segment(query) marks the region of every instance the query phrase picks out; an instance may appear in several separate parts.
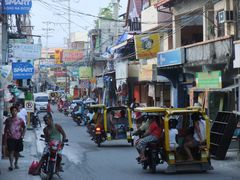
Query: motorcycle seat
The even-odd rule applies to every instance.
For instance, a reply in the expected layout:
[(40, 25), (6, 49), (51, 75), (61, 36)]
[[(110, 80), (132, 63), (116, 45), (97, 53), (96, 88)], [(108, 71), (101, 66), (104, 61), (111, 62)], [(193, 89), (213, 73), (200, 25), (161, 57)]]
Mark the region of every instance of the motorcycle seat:
[(148, 145), (150, 148), (160, 148), (160, 142), (158, 141), (152, 141), (154, 142), (149, 142)]

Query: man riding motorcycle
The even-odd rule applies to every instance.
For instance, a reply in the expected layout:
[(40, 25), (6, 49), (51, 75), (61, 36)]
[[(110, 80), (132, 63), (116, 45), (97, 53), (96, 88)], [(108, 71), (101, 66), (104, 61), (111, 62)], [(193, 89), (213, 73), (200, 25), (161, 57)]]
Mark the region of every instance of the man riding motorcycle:
[[(49, 142), (53, 140), (57, 140), (62, 142), (62, 144), (64, 143), (66, 139), (66, 135), (64, 130), (62, 129), (61, 125), (53, 123), (52, 115), (48, 113), (48, 114), (43, 117), (43, 119), (47, 126), (43, 129), (45, 140), (47, 142)], [(47, 157), (49, 152), (49, 146), (47, 145), (44, 149), (43, 154), (39, 162), (39, 164), (36, 170), (36, 174), (40, 174), (40, 170), (42, 165), (44, 161)], [(62, 157), (60, 156), (59, 156), (57, 164), (59, 166), (57, 167), (58, 171), (62, 171), (61, 164)], [(62, 146), (63, 148), (63, 145)]]

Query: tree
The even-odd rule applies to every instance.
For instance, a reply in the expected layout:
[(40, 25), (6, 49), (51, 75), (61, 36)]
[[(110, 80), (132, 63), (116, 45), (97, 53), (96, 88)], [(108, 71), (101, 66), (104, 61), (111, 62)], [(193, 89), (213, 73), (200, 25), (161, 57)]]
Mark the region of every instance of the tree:
[(109, 20), (113, 19), (113, 7), (111, 3), (109, 3), (107, 7), (103, 8), (100, 8), (98, 15), (99, 17), (101, 17), (96, 20), (95, 21), (95, 28), (98, 29), (99, 27), (99, 19), (100, 19), (102, 18), (108, 20), (106, 19), (111, 19)]

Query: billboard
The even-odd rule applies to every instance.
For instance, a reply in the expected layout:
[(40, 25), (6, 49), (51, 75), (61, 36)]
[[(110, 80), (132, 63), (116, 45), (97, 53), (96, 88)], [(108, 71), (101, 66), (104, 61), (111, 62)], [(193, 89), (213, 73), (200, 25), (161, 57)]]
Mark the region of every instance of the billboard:
[(10, 63), (11, 62), (13, 62), (17, 60), (25, 60), (23, 59), (32, 60), (37, 59), (41, 57), (41, 48), (42, 48), (40, 44), (32, 44), (14, 43), (9, 43), (8, 47), (9, 51), (8, 55)]
[(0, 7), (3, 9), (0, 9), (1, 10), (1, 14), (29, 14), (29, 12), (32, 6), (32, 0), (2, 0), (1, 3), (2, 6)]
[(137, 59), (150, 59), (156, 57), (158, 52), (160, 51), (160, 35), (157, 33), (153, 34), (149, 34), (139, 35), (134, 36), (135, 45), (136, 55)]
[(84, 55), (82, 51), (78, 50), (63, 50), (63, 54), (62, 61), (65, 63), (67, 63), (79, 61), (83, 59)]
[(79, 79), (91, 79), (92, 77), (92, 68), (89, 66), (81, 66), (83, 67), (79, 67)]

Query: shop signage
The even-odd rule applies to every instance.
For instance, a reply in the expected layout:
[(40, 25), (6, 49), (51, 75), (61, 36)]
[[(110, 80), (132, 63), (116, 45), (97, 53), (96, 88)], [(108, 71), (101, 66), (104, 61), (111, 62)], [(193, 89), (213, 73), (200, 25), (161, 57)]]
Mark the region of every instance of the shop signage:
[(206, 72), (196, 73), (196, 86), (199, 88), (222, 88), (222, 82), (221, 71), (213, 71), (209, 72)]
[(54, 71), (54, 76), (59, 77), (66, 77), (67, 75), (67, 71), (65, 70), (58, 70)]
[(89, 66), (81, 66), (83, 67), (79, 67), (79, 79), (91, 79), (92, 77), (92, 68)]
[(167, 51), (158, 53), (157, 58), (157, 65), (158, 67), (162, 67), (176, 65), (183, 64), (185, 59), (185, 53), (183, 48), (177, 48), (179, 49), (171, 50)]
[(8, 56), (10, 61), (13, 62), (16, 60), (20, 60), (27, 59), (32, 60), (37, 59), (41, 57), (41, 45), (39, 44), (30, 44), (14, 43), (10, 43), (8, 46), (8, 52), (9, 50)]
[(156, 57), (157, 54), (160, 50), (160, 35), (157, 33), (153, 34), (149, 34), (139, 35), (134, 36), (135, 45), (136, 55), (137, 59), (148, 59)]
[(62, 64), (62, 62), (63, 50), (61, 49), (56, 49), (54, 53), (54, 59), (55, 57), (56, 64)]
[(235, 57), (234, 64), (234, 68), (240, 68), (240, 42), (239, 40), (236, 44), (235, 42)]
[(56, 66), (55, 61), (55, 59), (41, 59), (40, 64), (40, 68), (43, 68), (46, 67), (44, 68), (49, 67), (55, 67)]
[(5, 14), (29, 14), (29, 12), (32, 6), (32, 0), (3, 0), (2, 3), (2, 12), (0, 13)]
[(63, 50), (62, 61), (65, 63), (74, 62), (82, 60), (84, 55), (82, 51), (78, 50)]
[(34, 74), (34, 68), (32, 64), (28, 62), (18, 62), (16, 63), (12, 63), (12, 64), (13, 80), (22, 79), (31, 79), (33, 74)]
[(155, 75), (154, 71), (154, 67), (156, 67), (156, 57), (155, 59), (151, 59), (146, 61), (146, 62), (142, 60), (143, 61), (140, 61), (139, 77), (139, 81), (151, 81), (155, 80), (154, 74)]

